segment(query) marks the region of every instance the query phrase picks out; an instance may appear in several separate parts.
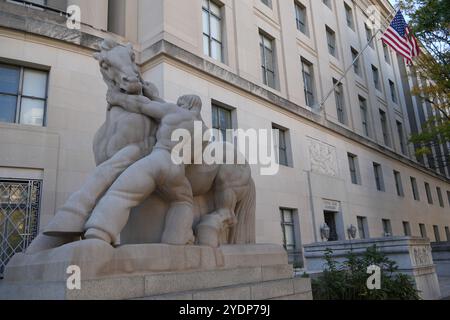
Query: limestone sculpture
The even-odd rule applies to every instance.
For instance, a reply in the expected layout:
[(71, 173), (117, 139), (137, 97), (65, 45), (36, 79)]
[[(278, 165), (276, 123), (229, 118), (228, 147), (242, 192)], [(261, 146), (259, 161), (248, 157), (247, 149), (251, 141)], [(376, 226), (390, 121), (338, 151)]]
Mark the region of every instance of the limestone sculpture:
[[(182, 127), (193, 134), (194, 121), (201, 121), (201, 99), (196, 96), (182, 96), (176, 104), (168, 103), (161, 99), (155, 86), (144, 81), (135, 62), (135, 56), (131, 45), (123, 46), (106, 39), (95, 57), (99, 61), (101, 73), (108, 88), (108, 107), (106, 121), (96, 134), (94, 141), (94, 153), (97, 166), (82, 187), (71, 196), (40, 235), (34, 240), (26, 254), (31, 254), (54, 248), (81, 239), (99, 239), (111, 244), (117, 244), (119, 235), (128, 221), (130, 210), (155, 193), (168, 205), (161, 243), (181, 245), (196, 244), (217, 247), (222, 243), (231, 244), (247, 244), (255, 242), (255, 188), (249, 165), (196, 164), (176, 165), (171, 160), (171, 151), (175, 144), (171, 139), (172, 130)], [(214, 204), (214, 211), (205, 213), (195, 212), (194, 199), (201, 195)], [(207, 142), (202, 144), (204, 150), (207, 146)], [(203, 123), (203, 132), (208, 128)]]

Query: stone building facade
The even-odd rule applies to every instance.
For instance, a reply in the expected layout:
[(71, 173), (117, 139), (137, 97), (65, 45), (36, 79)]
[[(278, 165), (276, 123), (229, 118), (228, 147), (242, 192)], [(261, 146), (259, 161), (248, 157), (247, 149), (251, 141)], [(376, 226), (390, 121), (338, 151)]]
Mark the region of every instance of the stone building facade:
[[(144, 78), (156, 84), (162, 97), (173, 102), (182, 94), (198, 94), (203, 102), (203, 117), (208, 125), (221, 129), (281, 129), (277, 146), (281, 167), (276, 176), (260, 176), (258, 165), (253, 168), (257, 190), (256, 242), (285, 244), (298, 264), (302, 263), (302, 245), (321, 241), (321, 226), (326, 222), (331, 228), (331, 239), (348, 240), (347, 228), (351, 225), (358, 227), (357, 237), (366, 238), (407, 235), (429, 237), (433, 242), (450, 240), (450, 188), (448, 167), (438, 172), (428, 169), (415, 158), (413, 148), (407, 141), (409, 134), (420, 126), (417, 101), (410, 95), (410, 84), (403, 61), (381, 43), (379, 32), (364, 51), (374, 32), (366, 9), (375, 5), (375, 21), (384, 21), (393, 9), (387, 0), (327, 0), (138, 0), (134, 1), (114, 0), (40, 0), (35, 7), (22, 1), (0, 0), (0, 207), (0, 273), (13, 252), (24, 249), (39, 228), (45, 226), (67, 197), (79, 187), (94, 166), (92, 147), (93, 136), (105, 119), (106, 91), (98, 66), (92, 55), (103, 38), (111, 38), (121, 43), (132, 42)], [(69, 28), (64, 13), (68, 5), (78, 5), (81, 10), (81, 30)], [(333, 86), (351, 65), (354, 57), (364, 50), (363, 54), (334, 91)], [(331, 90), (331, 94), (320, 110), (317, 106)], [(448, 154), (448, 145), (439, 150)]]

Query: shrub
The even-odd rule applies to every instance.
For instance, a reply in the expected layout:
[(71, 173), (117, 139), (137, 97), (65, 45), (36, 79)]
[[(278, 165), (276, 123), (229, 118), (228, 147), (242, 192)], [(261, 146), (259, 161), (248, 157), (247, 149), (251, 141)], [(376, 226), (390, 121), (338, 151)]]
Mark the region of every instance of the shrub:
[[(413, 279), (409, 276), (398, 272), (398, 267), (395, 261), (390, 260), (386, 255), (378, 251), (375, 245), (367, 249), (365, 253), (359, 256), (350, 251), (346, 256), (344, 262), (340, 263), (335, 260), (332, 255), (332, 250), (328, 249), (325, 254), (326, 265), (323, 273), (319, 278), (312, 280), (312, 286), (314, 299), (319, 300), (419, 300), (418, 292), (415, 288)], [(381, 290), (369, 290), (366, 283), (369, 276), (367, 269), (370, 265), (375, 265), (381, 268)]]

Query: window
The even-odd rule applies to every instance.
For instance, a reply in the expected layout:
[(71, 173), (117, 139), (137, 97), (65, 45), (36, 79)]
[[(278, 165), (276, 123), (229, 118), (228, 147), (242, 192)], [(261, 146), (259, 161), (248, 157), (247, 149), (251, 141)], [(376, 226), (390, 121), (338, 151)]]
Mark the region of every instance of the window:
[(396, 171), (394, 171), (394, 175), (396, 187), (397, 195), (400, 197), (404, 197), (404, 193), (403, 188), (401, 176), (400, 172)]
[(45, 126), (45, 117), (47, 97), (47, 88), (48, 72), (22, 67), (3, 64), (0, 64), (0, 122), (15, 123), (28, 125)]
[(349, 27), (354, 30), (354, 22), (352, 9), (348, 4), (344, 2), (344, 4), (346, 15), (346, 19), (348, 27)]
[(212, 1), (210, 0), (203, 0), (203, 6), (202, 10), (203, 18), (203, 40), (204, 54), (207, 55), (216, 60), (223, 62), (223, 55), (222, 32), (222, 28), (221, 7)]
[(383, 177), (382, 168), (380, 164), (374, 163), (373, 166), (374, 174), (376, 185), (377, 190), (380, 191), (385, 191), (384, 182)]
[(450, 229), (447, 225), (445, 228), (445, 229), (447, 241), (450, 242)]
[(391, 97), (392, 102), (397, 103), (397, 96), (396, 89), (395, 85), (393, 81), (389, 80), (389, 84)]
[(384, 237), (392, 237), (393, 233), (392, 235), (391, 221), (388, 219), (382, 219), (382, 223), (383, 229)]
[(383, 44), (383, 50), (385, 61), (388, 64), (390, 64), (390, 55), (388, 46), (384, 43)]
[(233, 128), (232, 123), (232, 111), (226, 108), (213, 104), (212, 107), (212, 128), (215, 129), (215, 134), (220, 134), (222, 137), (214, 137), (216, 141), (226, 141), (232, 144), (232, 136), (231, 132), (227, 131)]
[(400, 147), (402, 154), (406, 155), (407, 153), (405, 142), (405, 137), (404, 135), (403, 126), (401, 122), (398, 121), (396, 122), (398, 134), (399, 137)]
[(380, 86), (379, 73), (378, 68), (373, 65), (372, 64), (372, 69), (373, 79), (374, 85), (377, 90), (380, 90), (381, 87)]
[(277, 151), (278, 159), (278, 164), (285, 166), (289, 166), (288, 156), (287, 143), (287, 130), (281, 128), (277, 126), (273, 125), (272, 128), (274, 131), (275, 137), (274, 142), (275, 140), (275, 150)]
[(366, 38), (367, 42), (368, 42), (370, 47), (373, 48), (374, 48), (374, 46), (372, 30), (367, 24), (365, 24)]
[(438, 196), (438, 200), (441, 207), (444, 208), (444, 202), (441, 188), (440, 187), (436, 187), (437, 194)]
[(440, 228), (436, 225), (434, 225), (433, 228), (434, 233), (435, 237), (435, 241), (437, 242), (441, 242), (440, 234), (439, 229)]
[(419, 224), (420, 234), (422, 238), (427, 238), (427, 234), (426, 227), (424, 224)]
[[(43, 6), (47, 6), (47, 2), (49, 2), (46, 0), (27, 0), (27, 2), (28, 2), (39, 5)], [(18, 0), (12, 0), (12, 2), (17, 2), (17, 4), (24, 5), (29, 5), (27, 4), (26, 4)], [(39, 7), (35, 7), (33, 8), (37, 8)], [(34, 7), (32, 6), (31, 6), (32, 8)]]
[(334, 31), (330, 28), (327, 25), (326, 27), (326, 32), (328, 48), (329, 54), (330, 54), (335, 57), (337, 57), (336, 42), (336, 35)]
[(295, 2), (295, 6), (296, 20), (297, 29), (306, 35), (308, 35), (307, 16), (307, 11), (305, 6), (297, 2)]
[(313, 107), (315, 102), (314, 89), (314, 78), (313, 67), (311, 63), (304, 59), (302, 59), (302, 73), (304, 85), (304, 92), (306, 101), (306, 105), (310, 107)]
[(360, 76), (361, 74), (360, 65), (359, 52), (355, 49), (352, 47), (351, 46), (352, 61), (354, 61), (353, 65), (354, 73)]
[(369, 237), (368, 232), (368, 227), (367, 218), (365, 217), (359, 217), (359, 216), (357, 217), (358, 231), (360, 239), (366, 239)]
[(413, 196), (414, 200), (419, 201), (420, 201), (420, 197), (416, 178), (412, 177), (411, 178), (411, 183)]
[(411, 233), (410, 223), (405, 221), (403, 223), (403, 228), (404, 234), (405, 236), (409, 236), (413, 235)]
[(330, 0), (322, 0), (322, 1), (325, 5), (331, 9), (331, 4)]
[(388, 127), (386, 114), (384, 111), (380, 110), (379, 110), (381, 126), (384, 142), (386, 146), (390, 146), (390, 139)]
[(289, 263), (293, 263), (295, 267), (296, 266), (302, 265), (302, 255), (299, 249), (301, 247), (297, 240), (299, 238), (297, 235), (298, 230), (295, 221), (296, 212), (292, 209), (287, 209), (283, 208), (280, 209), (281, 215), (281, 224), (283, 236), (283, 245), (288, 253)]
[(0, 277), (1, 279), (5, 267), (14, 254), (25, 251), (34, 238), (37, 234), (39, 221), (41, 192), (42, 182), (38, 180), (0, 180)]
[(365, 98), (359, 97), (359, 101), (360, 107), (361, 117), (363, 134), (368, 137), (370, 136), (369, 133), (369, 125), (368, 120), (367, 103)]
[(429, 183), (425, 182), (425, 187), (427, 198), (429, 204), (433, 204), (433, 201), (430, 187)]
[(449, 207), (450, 205), (450, 191), (447, 191), (447, 195), (448, 201)]
[(262, 75), (264, 84), (272, 88), (275, 88), (275, 70), (274, 49), (273, 40), (264, 35), (265, 34), (260, 33), (260, 41), (261, 61)]
[(261, 0), (261, 2), (265, 4), (267, 6), (271, 8), (272, 8), (272, 0)]
[(357, 156), (352, 154), (348, 153), (348, 158), (350, 174), (351, 180), (353, 184), (360, 184), (359, 171), (358, 160)]
[(345, 108), (344, 104), (343, 87), (342, 83), (337, 84), (338, 81), (335, 79), (333, 79), (333, 84), (335, 87), (335, 98), (337, 113), (338, 121), (343, 124), (346, 124)]

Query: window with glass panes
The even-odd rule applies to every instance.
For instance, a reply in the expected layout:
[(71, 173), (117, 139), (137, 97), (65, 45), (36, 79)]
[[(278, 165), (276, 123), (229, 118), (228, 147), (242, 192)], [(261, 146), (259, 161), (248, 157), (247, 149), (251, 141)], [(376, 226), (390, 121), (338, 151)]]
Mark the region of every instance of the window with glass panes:
[(396, 89), (395, 85), (393, 81), (389, 80), (389, 84), (391, 97), (392, 102), (397, 103), (397, 96)]
[(330, 54), (335, 57), (337, 57), (336, 42), (336, 35), (334, 31), (330, 28), (327, 26), (326, 25), (326, 30), (327, 42), (329, 54)]
[(403, 228), (404, 234), (405, 236), (409, 236), (413, 235), (411, 233), (410, 223), (406, 221), (403, 222)]
[(346, 19), (348, 27), (351, 27), (349, 28), (354, 29), (354, 24), (353, 13), (352, 9), (348, 4), (344, 2), (344, 4), (346, 15)]
[(365, 217), (357, 217), (358, 232), (359, 234), (360, 239), (364, 239), (368, 238), (367, 229), (366, 231), (367, 225), (367, 218)]
[(352, 61), (354, 61), (353, 67), (355, 74), (360, 75), (361, 75), (360, 66), (360, 61), (359, 56), (358, 58), (359, 52), (357, 50), (352, 47), (351, 50), (352, 57)]
[(362, 127), (364, 135), (368, 137), (369, 135), (369, 126), (368, 119), (367, 102), (365, 98), (359, 97), (360, 111), (361, 115)]
[(440, 228), (436, 225), (434, 225), (433, 228), (435, 237), (435, 241), (437, 242), (441, 242), (440, 234), (439, 229)]
[(422, 238), (427, 238), (427, 233), (425, 224), (419, 224), (420, 234)]
[(209, 0), (203, 0), (202, 14), (203, 16), (203, 40), (204, 54), (207, 55), (216, 60), (223, 62), (223, 53), (222, 32), (222, 28), (221, 7), (213, 1)]
[(373, 65), (372, 64), (372, 69), (373, 79), (374, 85), (377, 90), (380, 90), (380, 85), (379, 72), (378, 68)]
[(348, 158), (350, 174), (352, 183), (355, 184), (359, 184), (358, 172), (357, 163), (357, 156), (352, 154), (348, 153)]
[(275, 148), (277, 152), (278, 156), (278, 162), (280, 165), (287, 166), (289, 165), (288, 160), (288, 156), (287, 143), (286, 139), (287, 131), (276, 126), (272, 126), (273, 131), (275, 136), (274, 138), (275, 142)]
[(305, 6), (297, 2), (295, 2), (295, 6), (296, 20), (297, 29), (306, 35), (308, 35), (307, 16), (307, 11)]
[(382, 223), (384, 235), (386, 237), (391, 237), (392, 235), (391, 221), (388, 219), (382, 219)]
[(382, 132), (385, 145), (388, 146), (390, 146), (390, 137), (388, 127), (387, 119), (385, 111), (379, 110), (380, 119)]
[(333, 84), (335, 87), (335, 98), (337, 113), (338, 121), (343, 124), (346, 124), (346, 120), (344, 102), (343, 91), (343, 87), (342, 83), (338, 83), (337, 79), (333, 79)]
[(373, 38), (373, 35), (372, 30), (366, 23), (365, 25), (366, 37), (367, 42), (368, 42), (370, 47), (373, 48), (374, 48), (374, 42), (372, 38)]
[(302, 60), (302, 73), (304, 85), (304, 92), (306, 101), (306, 105), (312, 108), (315, 102), (314, 89), (313, 83), (314, 81), (313, 74), (313, 68), (312, 64), (307, 61), (303, 59)]
[(444, 207), (444, 202), (441, 188), (440, 187), (436, 187), (436, 191), (438, 196), (438, 199), (440, 207)]
[(424, 183), (426, 192), (427, 198), (429, 204), (433, 204), (433, 200), (430, 187), (429, 183), (426, 182)]
[(231, 132), (226, 130), (233, 129), (232, 122), (232, 111), (226, 108), (213, 104), (212, 107), (212, 128), (216, 130), (214, 130), (214, 134), (221, 134), (220, 138), (218, 137), (214, 137), (217, 142), (217, 140), (226, 141), (230, 143), (233, 143), (232, 136)]
[(15, 123), (38, 126), (45, 126), (46, 104), (47, 100), (48, 72), (24, 67), (4, 64), (0, 64), (0, 122)]
[(402, 154), (406, 155), (407, 152), (405, 142), (405, 138), (404, 133), (403, 126), (401, 122), (397, 121), (396, 123), (397, 125), (397, 129), (399, 137), (400, 145), (401, 150)]
[(390, 55), (388, 46), (384, 43), (383, 44), (383, 50), (385, 61), (388, 64), (390, 64)]
[(396, 171), (394, 171), (394, 176), (396, 187), (397, 195), (400, 197), (404, 197), (404, 193), (403, 188), (401, 176), (400, 172)]
[(294, 220), (294, 210), (290, 209), (281, 209), (281, 222), (283, 234), (283, 245), (285, 249), (289, 252), (290, 251), (295, 251), (297, 246), (296, 245), (296, 240)]
[(447, 225), (445, 228), (446, 237), (448, 242), (450, 242), (450, 229)]
[(412, 177), (410, 177), (412, 190), (414, 200), (419, 201), (420, 201), (420, 197), (418, 187), (416, 178)]
[(275, 88), (275, 68), (274, 53), (274, 49), (273, 40), (269, 38), (264, 34), (260, 33), (260, 44), (261, 64), (263, 83), (271, 88)]
[(374, 174), (376, 185), (377, 190), (380, 191), (384, 191), (384, 184), (383, 177), (382, 168), (380, 164), (374, 163), (373, 166)]

